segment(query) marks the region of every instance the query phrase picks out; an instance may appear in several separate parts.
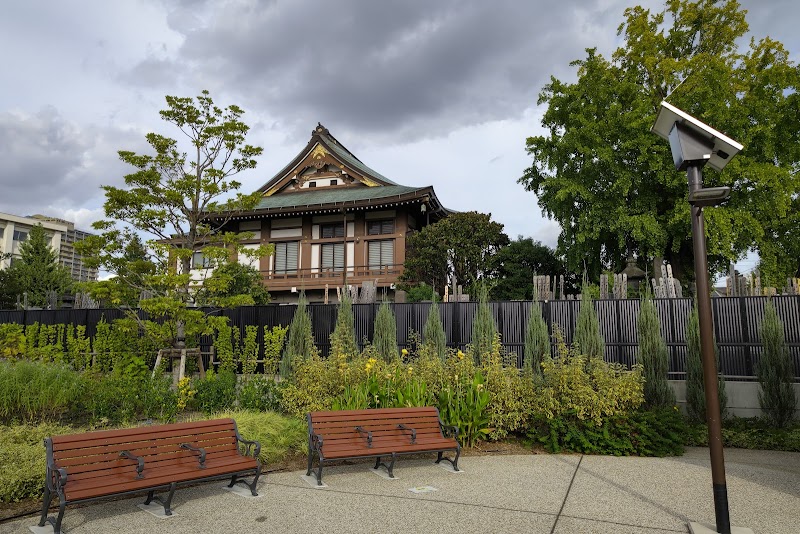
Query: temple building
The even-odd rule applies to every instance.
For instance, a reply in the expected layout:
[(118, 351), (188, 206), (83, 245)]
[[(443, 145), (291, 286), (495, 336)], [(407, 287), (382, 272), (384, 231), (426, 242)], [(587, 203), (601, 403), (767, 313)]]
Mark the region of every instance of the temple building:
[[(379, 295), (386, 293), (391, 300), (395, 298), (396, 286), (406, 258), (406, 239), (409, 234), (450, 214), (439, 201), (432, 186), (412, 187), (396, 183), (367, 166), (319, 124), (314, 130), (306, 147), (287, 165), (258, 190), (264, 195), (257, 207), (251, 212), (235, 214), (225, 226), (225, 230), (253, 232), (253, 239), (245, 244), (254, 248), (261, 244), (274, 243), (275, 253), (253, 264), (261, 273), (274, 302), (296, 302), (300, 290), (304, 290), (310, 302), (323, 302), (327, 290), (334, 302), (337, 287), (375, 283)], [(247, 262), (243, 255), (238, 261)]]

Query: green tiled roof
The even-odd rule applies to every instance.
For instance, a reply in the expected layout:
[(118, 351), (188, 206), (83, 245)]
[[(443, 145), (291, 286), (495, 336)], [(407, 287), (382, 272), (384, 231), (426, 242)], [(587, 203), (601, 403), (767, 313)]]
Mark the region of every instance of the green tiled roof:
[(359, 187), (336, 188), (326, 191), (322, 188), (321, 190), (278, 194), (263, 198), (255, 210), (289, 208), (297, 208), (309, 206), (376, 199), (388, 199), (428, 188), (425, 187), (413, 187), (398, 185), (391, 186)]
[(391, 185), (399, 185), (367, 166), (352, 155), (345, 149), (330, 135), (321, 135), (320, 137), (324, 139), (328, 147), (342, 160), (349, 165), (369, 176), (373, 176)]

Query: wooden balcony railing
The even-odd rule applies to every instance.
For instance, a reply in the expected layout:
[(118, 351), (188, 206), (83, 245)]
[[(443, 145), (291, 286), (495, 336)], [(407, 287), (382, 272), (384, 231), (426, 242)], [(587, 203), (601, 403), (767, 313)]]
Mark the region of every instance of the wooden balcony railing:
[[(307, 289), (323, 289), (325, 285), (332, 286), (341, 285), (344, 279), (343, 269), (321, 268), (306, 268), (287, 272), (278, 272), (262, 271), (262, 275), (269, 289), (288, 289), (302, 285)], [(346, 274), (347, 284), (358, 284), (365, 281), (376, 281), (379, 288), (398, 282), (399, 278), (403, 271), (403, 264), (394, 264), (392, 265), (373, 266), (361, 265), (348, 267)]]

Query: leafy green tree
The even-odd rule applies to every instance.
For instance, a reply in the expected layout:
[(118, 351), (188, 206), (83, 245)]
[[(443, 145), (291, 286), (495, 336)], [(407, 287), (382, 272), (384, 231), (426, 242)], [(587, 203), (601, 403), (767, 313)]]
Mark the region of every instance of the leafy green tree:
[(337, 311), (337, 321), (333, 332), (330, 337), (331, 349), (331, 354), (344, 356), (349, 360), (354, 358), (358, 355), (359, 351), (355, 336), (354, 317), (352, 306), (352, 301), (347, 290), (342, 290), (339, 305)]
[(669, 361), (669, 352), (661, 333), (658, 312), (652, 299), (646, 296), (642, 301), (638, 318), (639, 351), (636, 361), (643, 366), (645, 382), (644, 387), (644, 395), (645, 405), (651, 408), (661, 408), (674, 407), (676, 403), (675, 395), (667, 380)]
[(663, 11), (653, 12), (638, 6), (626, 9), (618, 33), (624, 41), (609, 60), (590, 48), (585, 58), (571, 63), (577, 69), (577, 81), (571, 84), (552, 77), (539, 96), (539, 103), (548, 105), (542, 121), (549, 134), (527, 138), (527, 150), (534, 160), (519, 182), (536, 194), (543, 212), (561, 224), (558, 251), (565, 254), (570, 270), (581, 269), (585, 261), (592, 280), (606, 268), (621, 269), (627, 254), (635, 251), (639, 257), (669, 260), (677, 278), (686, 283), (694, 276), (686, 174), (675, 170), (668, 144), (650, 132), (661, 101), (666, 100), (741, 142), (745, 148), (720, 174), (707, 167), (704, 171), (706, 186), (731, 186), (733, 195), (726, 205), (705, 211), (711, 270), (719, 271), (754, 247), (763, 258), (762, 275), (783, 282), (790, 272), (796, 272), (800, 263), (796, 236), (800, 174), (796, 172), (800, 157), (799, 83), (800, 72), (781, 43), (768, 38), (751, 40), (748, 49), (740, 52), (739, 44), (748, 30), (744, 11), (735, 0), (667, 0)]
[(289, 327), (288, 338), (283, 354), (280, 365), (280, 375), (285, 378), (290, 377), (297, 363), (317, 355), (317, 350), (314, 342), (311, 318), (307, 308), (307, 300), (305, 296), (305, 292), (301, 291), (296, 309), (291, 323)]
[(475, 363), (480, 364), (491, 354), (497, 330), (496, 324), (488, 300), (488, 290), (485, 285), (481, 284), (477, 288), (478, 299), (478, 303), (472, 326), (471, 349), (472, 355)]
[(588, 284), (584, 283), (582, 293), (582, 298), (576, 323), (575, 332), (573, 338), (573, 346), (577, 346), (579, 353), (590, 358), (596, 358), (603, 359), (604, 355), (604, 341), (599, 328), (599, 321), (593, 303), (592, 299), (589, 295)]
[(254, 305), (267, 305), (270, 301), (270, 296), (262, 281), (261, 273), (253, 267), (238, 263), (225, 263), (214, 269), (210, 277), (205, 280), (202, 287), (195, 296), (195, 302), (199, 305), (230, 307), (229, 301), (237, 302), (242, 295), (249, 295)]
[(562, 262), (555, 254), (554, 250), (532, 239), (518, 236), (516, 240), (499, 249), (494, 259), (496, 267), (496, 280), (491, 292), (493, 300), (531, 300), (533, 296), (533, 278), (534, 274), (555, 276), (560, 275), (567, 275)]
[(447, 354), (446, 335), (439, 312), (439, 307), (435, 297), (429, 310), (423, 332), (423, 343), (429, 349), (431, 353), (437, 355), (442, 362), (446, 361)]
[(49, 240), (42, 225), (38, 224), (31, 228), (27, 239), (19, 245), (20, 258), (9, 268), (8, 276), (15, 280), (19, 294), (27, 293), (28, 306), (45, 307), (48, 302), (48, 296), (49, 292), (55, 292), (60, 296), (71, 289), (73, 283), (69, 271), (63, 266), (59, 264), (57, 254), (50, 246)]
[(405, 282), (417, 283), (424, 282), (439, 291), (451, 280), (466, 287), (472, 287), (478, 282), (493, 277), (495, 270), (494, 257), (501, 248), (509, 243), (508, 236), (504, 233), (502, 224), (491, 221), (491, 214), (484, 214), (476, 212), (460, 212), (451, 215), (414, 233), (407, 239), (408, 255), (401, 280)]
[(21, 293), (18, 287), (18, 282), (11, 270), (9, 268), (0, 270), (0, 309), (15, 309), (17, 296)]
[[(94, 263), (122, 277), (121, 281), (128, 281), (129, 263), (125, 261), (126, 247), (138, 232), (148, 234), (154, 238), (145, 243), (156, 266), (155, 272), (141, 279), (134, 277), (135, 283), (143, 283), (150, 295), (138, 304), (154, 318), (166, 321), (165, 341), (181, 347), (192, 332), (212, 333), (215, 322), (225, 319), (207, 317), (201, 312), (187, 307), (193, 300), (195, 291), (201, 283), (192, 272), (196, 252), (202, 251), (202, 268), (220, 267), (228, 262), (232, 252), (259, 257), (270, 252), (264, 247), (254, 250), (244, 249), (239, 243), (252, 234), (223, 231), (231, 216), (238, 212), (253, 209), (259, 200), (260, 193), (245, 195), (237, 192), (241, 184), (232, 178), (239, 173), (256, 167), (256, 158), (263, 149), (244, 143), (249, 128), (241, 119), (244, 112), (239, 106), (217, 107), (206, 90), (195, 98), (166, 96), (167, 108), (160, 112), (160, 117), (183, 133), (187, 151), (182, 148), (177, 140), (155, 133), (146, 134), (146, 139), (152, 150), (152, 154), (139, 154), (129, 151), (119, 151), (120, 159), (137, 170), (125, 177), (125, 188), (105, 185), (105, 215), (110, 219), (93, 224), (102, 234), (88, 238), (76, 246), (86, 257), (95, 258)], [(252, 296), (245, 294), (226, 299), (226, 305), (253, 304)], [(155, 331), (157, 326), (148, 324), (149, 330)]]
[(391, 362), (397, 360), (398, 356), (396, 328), (396, 321), (395, 316), (387, 301), (383, 301), (380, 306), (375, 320), (374, 327), (373, 346), (384, 361)]
[(771, 423), (780, 428), (788, 426), (793, 420), (797, 403), (794, 387), (794, 366), (790, 355), (785, 344), (784, 331), (784, 326), (777, 314), (774, 304), (770, 301), (766, 304), (761, 329), (761, 336), (763, 349), (757, 369), (757, 374), (760, 387), (759, 396), (759, 402), (764, 415)]
[[(687, 338), (686, 382), (687, 411), (690, 418), (697, 422), (706, 422), (706, 410), (705, 391), (703, 375), (698, 311), (695, 305), (688, 319), (686, 332)], [(727, 407), (727, 398), (724, 379), (720, 373), (718, 380), (718, 387), (721, 417), (725, 418)], [(719, 370), (719, 355), (715, 343), (714, 348), (717, 366)]]
[(538, 376), (542, 376), (542, 368), (541, 363), (545, 358), (550, 356), (551, 350), (547, 326), (542, 315), (542, 309), (537, 295), (536, 300), (532, 303), (526, 328), (525, 333), (523, 367)]

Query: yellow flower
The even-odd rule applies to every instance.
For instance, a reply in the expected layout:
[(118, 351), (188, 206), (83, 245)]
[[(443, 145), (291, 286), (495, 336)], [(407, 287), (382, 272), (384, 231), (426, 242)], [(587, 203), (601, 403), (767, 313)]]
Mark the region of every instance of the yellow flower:
[(408, 369), (408, 373), (411, 374), (413, 373), (413, 367), (409, 367)]
[(460, 359), (458, 360), (463, 360), (464, 356), (464, 353), (460, 350), (458, 350), (457, 355), (457, 357)]
[(385, 378), (389, 379), (393, 376), (392, 375), (391, 373), (386, 373)]
[(401, 351), (402, 355), (404, 356), (408, 355), (408, 350), (404, 348)]
[(365, 366), (365, 370), (368, 371), (370, 371), (373, 366), (373, 364), (368, 362)]

